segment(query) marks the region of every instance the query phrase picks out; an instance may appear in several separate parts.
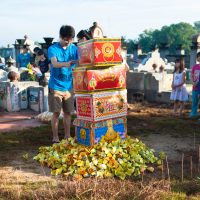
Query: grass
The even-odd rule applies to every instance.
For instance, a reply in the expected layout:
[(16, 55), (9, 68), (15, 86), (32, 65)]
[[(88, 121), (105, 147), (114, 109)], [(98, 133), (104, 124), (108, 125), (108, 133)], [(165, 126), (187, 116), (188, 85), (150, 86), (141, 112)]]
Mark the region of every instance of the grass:
[(190, 180), (186, 180), (183, 182), (174, 181), (174, 183), (172, 185), (172, 190), (175, 192), (181, 192), (186, 194), (187, 195), (193, 195), (199, 193), (200, 195), (200, 181), (194, 180), (190, 181), (192, 180), (188, 181)]
[[(190, 179), (189, 163), (185, 164), (184, 173), (184, 181), (180, 182), (180, 162), (169, 160), (171, 180), (170, 182), (161, 178), (161, 171), (157, 170), (152, 174), (146, 174), (137, 178), (132, 177), (123, 181), (116, 178), (108, 179), (102, 179), (88, 178), (81, 181), (77, 181), (71, 178), (55, 177), (50, 176), (48, 168), (41, 167), (38, 163), (32, 160), (32, 156), (36, 155), (40, 146), (51, 145), (51, 128), (49, 123), (47, 125), (27, 130), (0, 134), (0, 155), (1, 159), (0, 166), (0, 199), (10, 200), (21, 199), (84, 199), (120, 199), (127, 200), (132, 199), (141, 200), (145, 199), (166, 200), (172, 199), (176, 200), (187, 199), (191, 199), (195, 200), (200, 199), (200, 181), (195, 179), (195, 172), (193, 175), (194, 179)], [(128, 118), (128, 134), (137, 137), (141, 137), (148, 146), (149, 144), (149, 138), (153, 133), (158, 137), (164, 135), (169, 135), (169, 137), (174, 137), (187, 138), (195, 132), (196, 136), (197, 146), (199, 143), (200, 134), (199, 126), (194, 119), (182, 118), (171, 118), (169, 115), (170, 108), (166, 107), (159, 107), (152, 105), (145, 105), (137, 104), (130, 112)], [(63, 138), (63, 128), (60, 123), (59, 133)], [(164, 175), (167, 180), (166, 165), (165, 163)], [(24, 160), (23, 155), (28, 154), (28, 158)], [(188, 152), (189, 155), (195, 152)], [(74, 132), (74, 127), (71, 131)], [(181, 149), (185, 154), (187, 153)]]
[(169, 191), (169, 183), (162, 181), (152, 181), (151, 183), (145, 184), (139, 182), (123, 181), (116, 179), (87, 179), (79, 182), (72, 180), (58, 180), (54, 182), (48, 182), (44, 183), (44, 182), (32, 185), (30, 184), (20, 185), (12, 187), (12, 190), (0, 190), (2, 195), (7, 197), (9, 200), (16, 199), (64, 199), (97, 199), (121, 199), (125, 200), (132, 199), (144, 199), (148, 196), (152, 199), (159, 199), (163, 195), (161, 194)]
[[(112, 199), (127, 200), (132, 199), (141, 200), (146, 199), (165, 200), (172, 199), (176, 200), (185, 199), (192, 199), (196, 200), (200, 198), (200, 192), (198, 187), (194, 194), (188, 194), (186, 188), (183, 192), (183, 189), (178, 182), (178, 186), (175, 185), (171, 188), (169, 181), (159, 180), (153, 180), (149, 182), (135, 182), (128, 180), (123, 181), (116, 179), (86, 179), (78, 182), (73, 180), (67, 179), (68, 180), (62, 179), (64, 180), (57, 180), (50, 182), (45, 182), (29, 183), (10, 185), (10, 189), (7, 184), (3, 189), (0, 187), (1, 196), (0, 197), (11, 200), (20, 199), (80, 199), (84, 200), (95, 199)], [(174, 191), (173, 187), (177, 187)], [(2, 180), (1, 185), (2, 187)], [(177, 190), (178, 187), (180, 188)]]

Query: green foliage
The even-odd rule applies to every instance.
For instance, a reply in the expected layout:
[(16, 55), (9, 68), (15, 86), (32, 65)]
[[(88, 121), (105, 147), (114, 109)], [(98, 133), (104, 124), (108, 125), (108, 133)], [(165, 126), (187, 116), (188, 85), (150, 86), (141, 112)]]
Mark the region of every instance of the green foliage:
[[(195, 26), (190, 25), (192, 24), (182, 22), (177, 24), (172, 24), (168, 26), (163, 26), (159, 31), (158, 29), (154, 30), (150, 29), (151, 30), (145, 30), (140, 34), (138, 39), (137, 41), (129, 40), (127, 45), (138, 42), (142, 48), (143, 52), (147, 53), (148, 52), (152, 50), (152, 45), (153, 47), (156, 43), (159, 47), (162, 43), (168, 43), (170, 47), (170, 51), (171, 53), (175, 53), (175, 52), (177, 45), (182, 45), (182, 48), (188, 53), (190, 52), (191, 40), (192, 35), (197, 33), (200, 29), (200, 22), (195, 22)], [(130, 49), (128, 49), (128, 53), (130, 53)]]
[(196, 21), (195, 23), (194, 21), (194, 26), (199, 34), (200, 32), (200, 21)]
[(128, 40), (127, 43), (127, 52), (131, 54), (134, 53), (135, 44), (133, 40)]
[(142, 48), (143, 51), (147, 53), (147, 52), (151, 51), (151, 47), (153, 44), (154, 43), (153, 34), (154, 31), (152, 30), (143, 30), (145, 31), (141, 34), (139, 36), (138, 42)]

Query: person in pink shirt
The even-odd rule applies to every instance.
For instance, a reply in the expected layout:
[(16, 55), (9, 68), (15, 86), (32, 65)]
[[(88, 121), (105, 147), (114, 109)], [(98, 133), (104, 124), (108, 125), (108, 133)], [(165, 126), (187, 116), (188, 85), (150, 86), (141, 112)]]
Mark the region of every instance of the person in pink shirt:
[(197, 53), (197, 58), (198, 64), (195, 64), (192, 68), (191, 74), (191, 78), (193, 86), (192, 93), (192, 110), (190, 114), (190, 117), (194, 117), (198, 115), (198, 105), (199, 101), (198, 92), (198, 85), (200, 73), (200, 52)]

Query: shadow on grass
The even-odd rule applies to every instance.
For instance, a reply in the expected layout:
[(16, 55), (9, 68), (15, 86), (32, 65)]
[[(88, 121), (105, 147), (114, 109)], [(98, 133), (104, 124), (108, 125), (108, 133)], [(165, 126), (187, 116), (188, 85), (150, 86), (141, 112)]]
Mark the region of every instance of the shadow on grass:
[(128, 134), (132, 136), (136, 136), (136, 137), (141, 135), (147, 136), (151, 134), (165, 134), (169, 135), (173, 137), (182, 137), (193, 136), (195, 132), (196, 137), (200, 137), (200, 130), (199, 128), (200, 124), (197, 119), (191, 119), (186, 117), (182, 118), (179, 118), (167, 116), (163, 117), (164, 116), (150, 117), (149, 115), (139, 116), (136, 115), (132, 116), (128, 116)]
[(184, 193), (188, 196), (191, 195), (200, 194), (200, 181), (192, 180), (188, 181), (190, 180), (186, 180), (182, 182), (176, 182), (178, 181), (173, 182), (171, 188), (172, 186), (172, 190), (175, 192), (180, 192)]
[[(42, 146), (51, 146), (52, 144), (52, 135), (51, 126), (52, 125), (48, 124), (42, 126), (24, 130), (1, 133), (0, 134), (0, 156), (1, 158), (0, 167), (10, 166), (11, 167), (19, 169), (24, 169), (28, 170), (28, 168), (32, 168), (31, 171), (37, 164), (32, 158), (36, 155), (37, 155), (39, 147)], [(61, 121), (59, 124), (59, 133), (60, 139), (64, 138), (64, 129)], [(74, 135), (74, 127), (71, 127), (71, 131), (73, 137)], [(23, 157), (26, 153), (28, 157), (27, 161)], [(33, 164), (33, 166), (30, 165)]]

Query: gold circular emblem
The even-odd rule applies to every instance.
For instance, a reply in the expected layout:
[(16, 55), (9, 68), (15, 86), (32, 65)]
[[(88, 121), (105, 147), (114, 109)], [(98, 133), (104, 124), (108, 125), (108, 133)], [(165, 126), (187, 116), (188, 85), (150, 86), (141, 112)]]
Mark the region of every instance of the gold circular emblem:
[(102, 52), (105, 57), (112, 57), (114, 54), (114, 47), (112, 43), (106, 43), (104, 44), (103, 44), (102, 48)]

